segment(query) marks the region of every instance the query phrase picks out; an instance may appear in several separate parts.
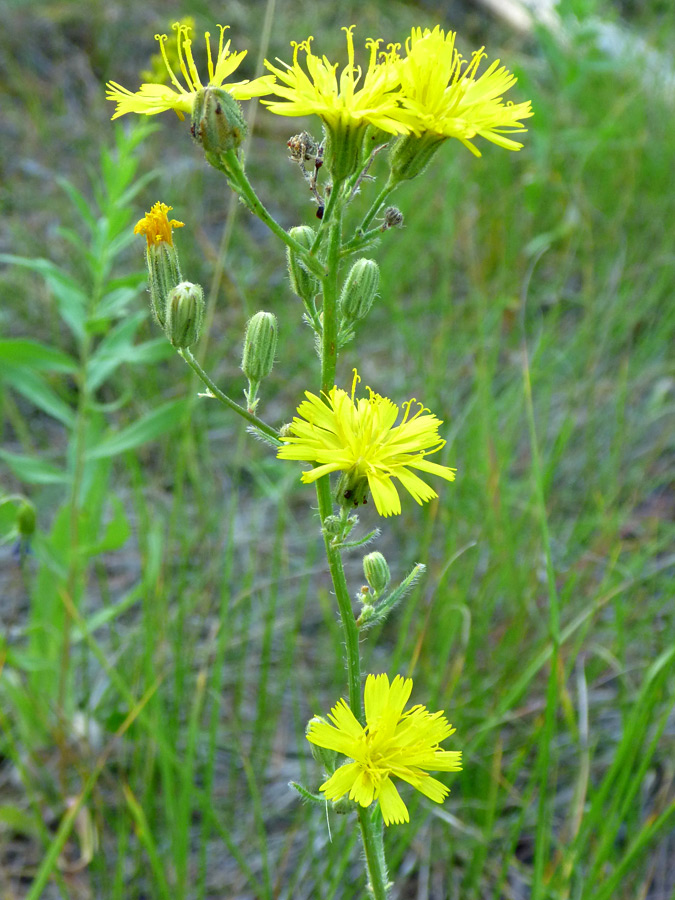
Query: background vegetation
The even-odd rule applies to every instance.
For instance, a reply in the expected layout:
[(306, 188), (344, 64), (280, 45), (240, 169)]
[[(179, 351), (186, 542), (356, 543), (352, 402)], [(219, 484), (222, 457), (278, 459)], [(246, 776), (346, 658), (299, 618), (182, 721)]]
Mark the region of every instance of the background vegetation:
[[(673, 512), (673, 372), (675, 195), (672, 190), (675, 16), (671, 4), (564, 0), (558, 27), (519, 36), (468, 3), (406, 3), (159, 3), (5, 0), (1, 38), (0, 425), (2, 432), (0, 708), (0, 891), (3, 897), (202, 898), (353, 898), (365, 896), (355, 834), (343, 819), (302, 805), (286, 783), (296, 779), (316, 788), (320, 774), (303, 736), (306, 720), (344, 694), (344, 662), (333, 653), (339, 631), (307, 488), (293, 465), (280, 463), (219, 408), (196, 397), (197, 385), (148, 317), (140, 241), (130, 227), (158, 197), (187, 225), (178, 235), (185, 273), (210, 289), (209, 328), (200, 348), (207, 370), (235, 396), (244, 386), (238, 360), (246, 316), (265, 307), (282, 323), (277, 367), (262, 392), (265, 419), (281, 426), (317, 377), (310, 335), (287, 283), (282, 252), (257, 221), (236, 206), (174, 117), (113, 127), (102, 89), (108, 77), (133, 87), (172, 18), (193, 15), (199, 31), (223, 20), (252, 73), (269, 25), (269, 56), (288, 57), (288, 42), (312, 34), (328, 56), (343, 52), (342, 25), (357, 21), (359, 35), (400, 39), (414, 23), (458, 28), (464, 50), (484, 44), (520, 76), (514, 100), (531, 98), (535, 111), (522, 153), (509, 154), (487, 144), (479, 161), (458, 145), (444, 147), (427, 175), (399, 191), (406, 229), (388, 233), (376, 251), (383, 273), (382, 297), (340, 363), (343, 380), (357, 362), (367, 384), (399, 401), (418, 395), (447, 422), (444, 461), (460, 471), (437, 502), (387, 521), (379, 545), (399, 577), (417, 560), (429, 565), (424, 584), (366, 647), (366, 670), (414, 675), (416, 700), (447, 711), (466, 761), (443, 807), (411, 798), (411, 824), (386, 830), (397, 898), (536, 898), (598, 900), (675, 897)], [(257, 111), (248, 174), (284, 226), (313, 221), (307, 190), (287, 156), (285, 140), (303, 125)], [(355, 592), (362, 580), (357, 552), (350, 573)], [(37, 529), (30, 539), (28, 498), (37, 509)], [(374, 528), (376, 514), (367, 508), (361, 523)], [(554, 652), (558, 612), (561, 653)]]

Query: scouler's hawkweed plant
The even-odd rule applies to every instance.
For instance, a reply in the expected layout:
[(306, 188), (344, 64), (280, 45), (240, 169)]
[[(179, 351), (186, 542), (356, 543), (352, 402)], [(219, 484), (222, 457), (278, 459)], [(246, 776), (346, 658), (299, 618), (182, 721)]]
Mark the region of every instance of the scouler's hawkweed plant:
[[(341, 621), (347, 666), (347, 700), (339, 699), (326, 720), (318, 715), (310, 721), (306, 736), (326, 775), (318, 787), (294, 784), (302, 797), (322, 804), (329, 801), (358, 818), (372, 896), (384, 900), (389, 890), (382, 826), (410, 821), (408, 810), (397, 785), (404, 781), (433, 801), (442, 804), (449, 788), (428, 773), (461, 770), (461, 751), (440, 747), (454, 730), (441, 711), (432, 713), (419, 703), (405, 710), (413, 688), (411, 679), (368, 674), (363, 690), (359, 642), (362, 631), (386, 617), (424, 570), (420, 564), (398, 586), (391, 588), (389, 567), (381, 552), (369, 552), (362, 561), (368, 586), (357, 593), (361, 608), (355, 613), (341, 558), (344, 551), (365, 546), (377, 533), (358, 535), (356, 509), (371, 498), (381, 517), (402, 514), (401, 487), (420, 505), (438, 496), (426, 478), (454, 481), (455, 469), (428, 458), (444, 448), (440, 420), (414, 398), (402, 406), (366, 387), (366, 396), (357, 396), (360, 378), (354, 370), (350, 391), (343, 389), (345, 373), (337, 374), (338, 356), (378, 297), (379, 265), (360, 254), (402, 223), (402, 212), (386, 203), (400, 183), (421, 175), (443, 143), (454, 138), (480, 157), (475, 141), (481, 137), (511, 151), (522, 147), (513, 137), (532, 113), (529, 102), (505, 103), (503, 96), (516, 80), (497, 60), (481, 73), (482, 49), (466, 61), (456, 49), (454, 33), (414, 28), (403, 46), (369, 39), (366, 70), (357, 65), (352, 28), (346, 28), (347, 62), (343, 69), (313, 52), (312, 38), (294, 44), (292, 63), (265, 63), (270, 73), (253, 81), (230, 81), (245, 54), (231, 51), (222, 26), (215, 56), (207, 32), (208, 80), (204, 85), (193, 59), (189, 27), (177, 25), (178, 67), (172, 66), (165, 51), (165, 35), (158, 38), (171, 85), (143, 84), (136, 93), (110, 81), (107, 97), (117, 104), (113, 118), (129, 113), (151, 116), (172, 108), (181, 119), (190, 115), (192, 135), (250, 212), (259, 217), (286, 247), (290, 284), (302, 303), (320, 360), (315, 391), (307, 390), (292, 421), (279, 429), (264, 421), (259, 392), (275, 361), (278, 320), (262, 310), (248, 322), (241, 365), (248, 382), (244, 403), (239, 403), (214, 382), (190, 350), (199, 337), (204, 315), (203, 289), (185, 278), (172, 233), (184, 223), (168, 217), (172, 207), (158, 201), (136, 225), (136, 233), (146, 236), (150, 295), (154, 316), (174, 347), (205, 385), (207, 394), (244, 418), (253, 434), (271, 444), (279, 459), (309, 463), (301, 481), (315, 484), (322, 536)], [(270, 113), (285, 116), (319, 116), (324, 132), (319, 140), (306, 131), (292, 137), (287, 145), (308, 184), (319, 221), (285, 230), (268, 213), (246, 175), (242, 148), (247, 124), (238, 101), (260, 96)], [(369, 169), (376, 155), (387, 154), (389, 176), (368, 203)], [(347, 212), (356, 208), (360, 225), (347, 228)]]

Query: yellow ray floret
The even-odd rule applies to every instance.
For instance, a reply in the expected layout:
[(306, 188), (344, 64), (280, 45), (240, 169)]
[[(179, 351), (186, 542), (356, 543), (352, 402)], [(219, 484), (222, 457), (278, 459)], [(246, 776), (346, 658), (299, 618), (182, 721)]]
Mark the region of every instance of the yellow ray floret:
[(337, 769), (320, 788), (328, 799), (337, 800), (348, 793), (350, 798), (366, 808), (375, 800), (379, 802), (385, 825), (409, 822), (408, 809), (391, 779), (395, 777), (407, 782), (434, 802), (442, 803), (449, 791), (443, 783), (430, 776), (427, 770), (444, 771), (461, 771), (461, 751), (444, 751), (438, 745), (455, 731), (441, 711), (432, 714), (423, 706), (417, 705), (403, 712), (412, 690), (412, 680), (397, 675), (390, 684), (386, 674), (367, 676), (364, 694), (366, 728), (359, 723), (343, 698), (338, 702), (329, 715), (332, 724), (315, 719), (309, 729), (306, 738), (313, 744), (341, 753), (351, 760)]
[[(366, 45), (370, 53), (368, 67), (364, 75), (361, 67), (355, 64), (353, 27), (343, 29), (347, 38), (348, 62), (338, 77), (338, 63), (332, 64), (325, 56), (316, 56), (312, 51), (312, 36), (300, 43), (293, 42), (293, 61), (291, 65), (281, 62), (279, 67), (266, 60), (265, 65), (278, 78), (273, 93), (281, 100), (263, 101), (272, 113), (287, 116), (306, 116), (316, 114), (330, 127), (372, 125), (392, 134), (405, 134), (411, 130), (405, 120), (413, 118), (398, 104), (399, 75), (393, 62), (394, 52), (378, 53), (380, 41), (369, 39)], [(299, 53), (304, 53), (306, 72), (299, 58)]]
[(472, 142), (473, 137), (480, 136), (506, 149), (518, 151), (523, 145), (504, 135), (525, 131), (521, 120), (534, 115), (529, 101), (516, 104), (504, 102), (503, 96), (518, 80), (497, 59), (479, 76), (478, 68), (485, 55), (482, 48), (473, 53), (470, 60), (463, 59), (455, 46), (455, 32), (446, 33), (437, 25), (433, 30), (413, 28), (406, 42), (406, 56), (397, 62), (401, 84), (402, 104), (417, 120), (411, 127), (415, 134), (435, 134), (441, 137), (456, 137), (476, 155), (481, 154)]
[(185, 224), (175, 219), (169, 220), (167, 214), (173, 207), (158, 201), (152, 207), (134, 227), (134, 234), (142, 234), (146, 236), (148, 247), (162, 243), (173, 246), (172, 229), (181, 227)]
[[(117, 104), (112, 120), (131, 112), (141, 115), (155, 115), (173, 109), (182, 120), (185, 113), (191, 114), (196, 93), (204, 87), (201, 80), (193, 57), (189, 26), (175, 22), (173, 27), (177, 34), (178, 61), (183, 83), (174, 71), (166, 52), (165, 43), (168, 39), (167, 34), (155, 35), (172, 85), (145, 83), (135, 93), (112, 81), (107, 84), (106, 98)], [(230, 52), (230, 41), (224, 42), (226, 27), (218, 25), (220, 35), (215, 62), (212, 55), (209, 31), (205, 33), (208, 70), (208, 85), (226, 90), (238, 101), (270, 93), (274, 84), (273, 76), (264, 76), (252, 81), (244, 80), (225, 84), (226, 79), (238, 68), (247, 51)]]
[(355, 398), (356, 383), (361, 380), (355, 370), (351, 394), (334, 386), (323, 398), (307, 392), (290, 427), (290, 431), (278, 453), (278, 458), (318, 463), (316, 467), (303, 473), (302, 482), (309, 483), (328, 473), (342, 471), (354, 477), (366, 479), (379, 515), (386, 516), (401, 513), (400, 498), (392, 479), (397, 479), (419, 504), (436, 497), (436, 492), (411, 470), (416, 469), (453, 482), (456, 470), (427, 460), (427, 456), (440, 450), (446, 442), (438, 436), (438, 427), (443, 423), (421, 405), (414, 414), (410, 415), (415, 399), (405, 402), (402, 421), (395, 426), (400, 408), (390, 400), (375, 393), (368, 387), (368, 398)]

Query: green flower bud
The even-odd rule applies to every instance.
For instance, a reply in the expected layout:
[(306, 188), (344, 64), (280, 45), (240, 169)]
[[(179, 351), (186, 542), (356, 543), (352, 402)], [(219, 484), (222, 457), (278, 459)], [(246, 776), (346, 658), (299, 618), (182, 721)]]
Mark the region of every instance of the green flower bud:
[(27, 499), (23, 499), (20, 504), (17, 510), (16, 519), (17, 529), (20, 537), (24, 539), (30, 539), (35, 532), (36, 528), (36, 509), (33, 503)]
[(253, 316), (247, 324), (242, 357), (241, 368), (250, 382), (259, 382), (270, 374), (273, 367), (277, 344), (277, 319), (273, 314), (261, 311)]
[[(318, 291), (318, 279), (308, 271), (295, 251), (290, 247), (286, 247), (288, 272), (292, 289), (297, 296), (307, 301), (313, 298)], [(310, 226), (298, 226), (290, 229), (289, 235), (306, 249), (310, 251), (316, 236), (315, 232)]]
[(390, 164), (391, 170), (389, 182), (394, 184), (414, 178), (424, 171), (440, 146), (447, 139), (442, 135), (426, 134), (421, 137), (417, 137), (411, 134), (398, 139), (394, 145), (390, 155)]
[(345, 320), (349, 323), (365, 317), (369, 311), (377, 295), (379, 284), (380, 274), (378, 264), (373, 260), (363, 258), (356, 261), (352, 267), (343, 285), (339, 303), (340, 310)]
[(222, 88), (207, 86), (196, 93), (193, 108), (191, 129), (193, 136), (203, 147), (207, 153), (220, 153), (238, 149), (246, 136), (247, 127), (240, 104), (232, 96), (228, 91)]
[[(329, 776), (334, 772), (336, 767), (337, 755), (336, 751), (321, 747), (310, 742), (311, 751), (314, 758), (324, 769)], [(325, 724), (329, 724), (325, 718), (320, 716), (314, 716), (307, 724), (305, 734), (308, 734), (312, 726), (319, 723)]]
[(390, 581), (390, 570), (385, 558), (380, 552), (374, 551), (364, 557), (363, 562), (363, 570), (368, 584), (376, 595), (381, 594), (387, 587)]
[(200, 285), (187, 282), (182, 282), (172, 289), (166, 301), (165, 326), (165, 332), (170, 342), (178, 349), (184, 349), (195, 343), (199, 338), (203, 321), (205, 305), (202, 289)]

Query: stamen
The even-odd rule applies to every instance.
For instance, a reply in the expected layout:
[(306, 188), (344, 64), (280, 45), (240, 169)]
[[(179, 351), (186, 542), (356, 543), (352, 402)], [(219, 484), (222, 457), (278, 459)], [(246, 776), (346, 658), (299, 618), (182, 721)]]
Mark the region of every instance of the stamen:
[(168, 40), (168, 36), (165, 34), (156, 34), (155, 39), (160, 43), (160, 51), (166, 68), (170, 76), (171, 81), (178, 89), (181, 93), (185, 93), (185, 90), (175, 75), (169, 62), (164, 44)]
[[(179, 23), (175, 23), (172, 27), (177, 32), (177, 44), (180, 69), (187, 84), (190, 92), (194, 92), (196, 89), (190, 78), (189, 72), (184, 59), (184, 43), (189, 51), (190, 41), (187, 35), (188, 30), (187, 26), (183, 26)], [(181, 88), (182, 92), (185, 93), (185, 89)]]
[[(206, 31), (205, 34), (205, 39), (207, 54), (207, 65), (209, 76), (209, 83), (213, 82), (215, 74), (215, 71), (213, 66), (210, 42), (210, 32)], [(222, 40), (222, 31), (221, 33), (221, 42)], [(219, 52), (218, 57), (219, 59), (220, 54)], [(220, 46), (219, 49), (220, 52)]]

